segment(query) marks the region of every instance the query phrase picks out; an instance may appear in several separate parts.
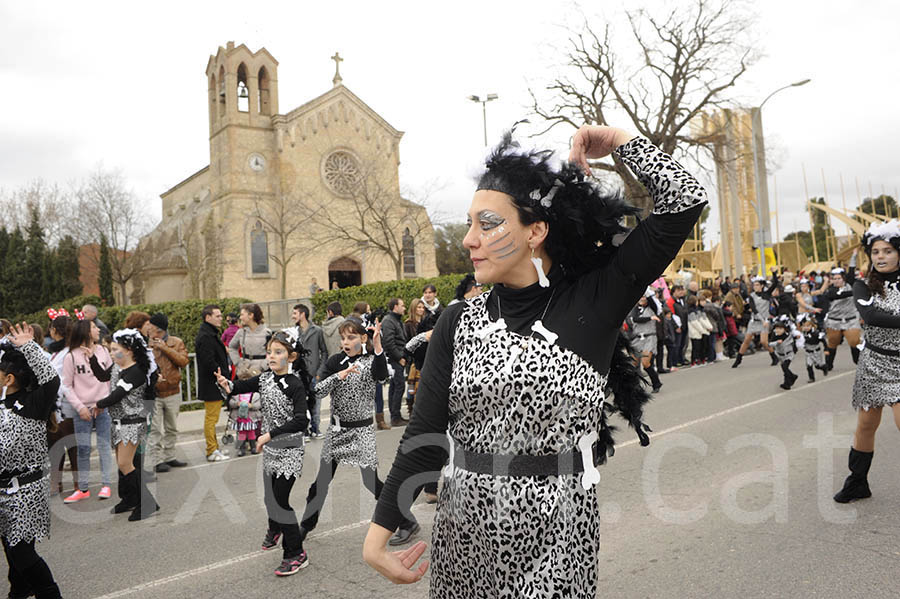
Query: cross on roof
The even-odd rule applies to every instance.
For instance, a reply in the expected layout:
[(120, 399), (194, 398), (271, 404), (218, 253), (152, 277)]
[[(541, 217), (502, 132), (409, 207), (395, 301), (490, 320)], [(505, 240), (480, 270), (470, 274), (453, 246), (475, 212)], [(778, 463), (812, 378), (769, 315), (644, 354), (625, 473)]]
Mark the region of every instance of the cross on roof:
[(330, 58), (335, 61), (336, 67), (335, 75), (333, 81), (334, 86), (341, 84), (342, 78), (340, 74), (339, 69), (340, 62), (345, 61), (340, 56), (337, 51), (334, 56)]

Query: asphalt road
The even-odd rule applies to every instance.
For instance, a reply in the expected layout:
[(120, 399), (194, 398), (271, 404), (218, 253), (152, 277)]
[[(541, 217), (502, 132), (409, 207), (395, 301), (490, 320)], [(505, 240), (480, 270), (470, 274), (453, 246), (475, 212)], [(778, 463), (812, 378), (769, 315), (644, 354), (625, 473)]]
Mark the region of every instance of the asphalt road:
[[(769, 366), (766, 356), (751, 356), (736, 371), (726, 362), (664, 375), (664, 387), (648, 411), (647, 420), (655, 431), (650, 448), (639, 448), (630, 431), (619, 431), (620, 448), (602, 471), (598, 491), (603, 523), (598, 597), (896, 597), (894, 570), (900, 562), (900, 462), (900, 436), (886, 411), (870, 479), (874, 498), (840, 507), (829, 499), (846, 475), (847, 448), (856, 420), (848, 402), (854, 375), (847, 351), (840, 352), (835, 371), (813, 384), (806, 383), (805, 371), (792, 391), (779, 390), (780, 369)], [(427, 598), (427, 579), (413, 586), (394, 586), (363, 564), (360, 549), (374, 505), (354, 468), (339, 469), (318, 529), (306, 540), (311, 566), (286, 580), (273, 576), (281, 551), (260, 552), (266, 519), (262, 502), (261, 459), (254, 455), (208, 466), (198, 439), (184, 439), (179, 449), (194, 467), (161, 475), (154, 489), (163, 511), (146, 521), (133, 524), (108, 514), (112, 502), (92, 499), (68, 507), (54, 497), (52, 537), (38, 546), (57, 578), (66, 598), (133, 598), (266, 597), (284, 593), (327, 598)], [(303, 478), (294, 488), (292, 503), (299, 513), (316, 469), (321, 441), (309, 443)], [(382, 478), (389, 469), (401, 433), (398, 429), (377, 434)], [(413, 508), (423, 526), (420, 538), (429, 541), (434, 507), (422, 504)]]

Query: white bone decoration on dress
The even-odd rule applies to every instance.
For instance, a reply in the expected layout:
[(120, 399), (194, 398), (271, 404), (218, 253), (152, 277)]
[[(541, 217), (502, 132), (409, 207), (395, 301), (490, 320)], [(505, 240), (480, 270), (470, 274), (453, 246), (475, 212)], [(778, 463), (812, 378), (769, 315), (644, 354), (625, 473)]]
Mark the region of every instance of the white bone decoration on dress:
[(549, 330), (545, 327), (540, 319), (534, 322), (531, 328), (531, 330), (541, 335), (547, 342), (551, 344), (555, 344), (557, 339), (558, 339), (558, 335)]
[(20, 404), (18, 400), (16, 400), (13, 405), (17, 410), (21, 410), (25, 407), (21, 404)]
[(493, 333), (500, 330), (506, 330), (507, 326), (503, 318), (500, 318), (496, 321), (491, 323), (485, 327), (477, 334), (480, 339), (484, 340)]
[(340, 420), (339, 416), (335, 414), (331, 414), (334, 421), (334, 423), (332, 427), (332, 431), (335, 432), (339, 432), (341, 431)]
[(578, 442), (578, 446), (581, 453), (582, 463), (584, 472), (582, 476), (581, 482), (583, 489), (588, 490), (600, 481), (600, 474), (593, 462), (593, 444), (598, 440), (598, 435), (596, 431), (592, 431), (581, 438)]
[(524, 347), (520, 344), (515, 344), (517, 345), (513, 345), (510, 351), (510, 358), (500, 372), (504, 374), (512, 374), (513, 365), (524, 351)]
[(446, 434), (449, 444), (448, 450), (449, 454), (448, 464), (442, 469), (443, 476), (447, 479), (453, 479), (455, 472), (455, 443), (449, 431), (447, 431)]

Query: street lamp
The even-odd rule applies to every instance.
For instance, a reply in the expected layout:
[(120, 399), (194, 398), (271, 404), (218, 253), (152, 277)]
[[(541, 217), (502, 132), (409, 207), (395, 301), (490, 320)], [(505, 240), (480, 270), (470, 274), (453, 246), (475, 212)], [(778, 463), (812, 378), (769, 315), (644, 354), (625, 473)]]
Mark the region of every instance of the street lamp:
[(486, 119), (486, 103), (490, 101), (496, 100), (499, 96), (496, 94), (487, 94), (485, 99), (482, 100), (478, 95), (472, 95), (468, 96), (468, 99), (474, 102), (482, 104), (483, 110), (484, 139), (484, 145), (487, 146), (488, 144), (487, 138)]
[[(758, 219), (758, 244), (760, 259), (760, 274), (765, 277), (765, 233), (768, 222), (768, 211), (763, 215), (763, 206), (768, 206), (768, 195), (762, 193), (763, 189), (760, 176), (758, 143), (761, 147), (763, 154), (765, 149), (762, 134), (761, 109), (766, 102), (779, 92), (792, 87), (798, 87), (809, 83), (811, 79), (805, 79), (777, 89), (768, 95), (757, 108), (751, 108), (751, 128), (754, 174), (756, 208)], [(767, 196), (762, 199), (762, 195)]]

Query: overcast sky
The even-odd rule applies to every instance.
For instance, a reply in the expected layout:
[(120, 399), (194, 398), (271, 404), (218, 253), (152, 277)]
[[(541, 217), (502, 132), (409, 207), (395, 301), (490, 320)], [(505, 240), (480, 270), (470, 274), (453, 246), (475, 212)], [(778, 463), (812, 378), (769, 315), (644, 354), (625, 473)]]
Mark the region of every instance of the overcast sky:
[[(488, 138), (493, 142), (513, 122), (528, 115), (528, 88), (551, 80), (564, 58), (556, 49), (565, 45), (564, 24), (579, 21), (573, 3), (544, 0), (537, 2), (372, 3), (346, 0), (340, 3), (154, 2), (142, 9), (125, 2), (0, 3), (0, 79), (4, 86), (0, 112), (0, 188), (11, 190), (37, 178), (64, 183), (81, 177), (99, 163), (120, 169), (157, 218), (160, 212), (159, 194), (209, 163), (206, 66), (209, 56), (230, 39), (255, 51), (264, 45), (279, 62), (280, 110), (283, 114), (330, 89), (335, 64), (328, 57), (340, 50), (344, 84), (405, 135), (400, 147), (402, 185), (413, 190), (441, 188), (432, 197), (449, 220), (462, 221), (474, 188), (468, 174), (483, 152), (481, 107), (466, 99), (469, 94), (498, 93), (500, 99), (488, 105)], [(900, 185), (898, 82), (896, 70), (900, 55), (896, 40), (900, 3), (888, 0), (863, 2), (761, 0), (757, 2), (759, 18), (754, 26), (763, 54), (738, 91), (747, 104), (757, 103), (780, 85), (811, 77), (810, 85), (784, 91), (766, 105), (763, 118), (767, 141), (781, 168), (769, 175), (770, 202), (774, 213), (773, 173), (777, 179), (781, 234), (808, 227), (800, 164), (806, 165), (810, 195), (822, 195), (824, 170), (830, 204), (841, 206), (839, 175), (843, 175), (848, 206), (857, 204), (856, 179), (865, 197), (870, 183), (876, 195), (883, 189), (892, 196)], [(614, 1), (584, 3), (584, 9), (598, 29), (607, 21), (617, 30), (623, 28), (622, 7)], [(532, 144), (563, 148), (571, 131), (561, 129)], [(671, 5), (670, 1), (646, 1), (651, 10)], [(717, 237), (717, 216), (712, 214), (712, 236)]]

